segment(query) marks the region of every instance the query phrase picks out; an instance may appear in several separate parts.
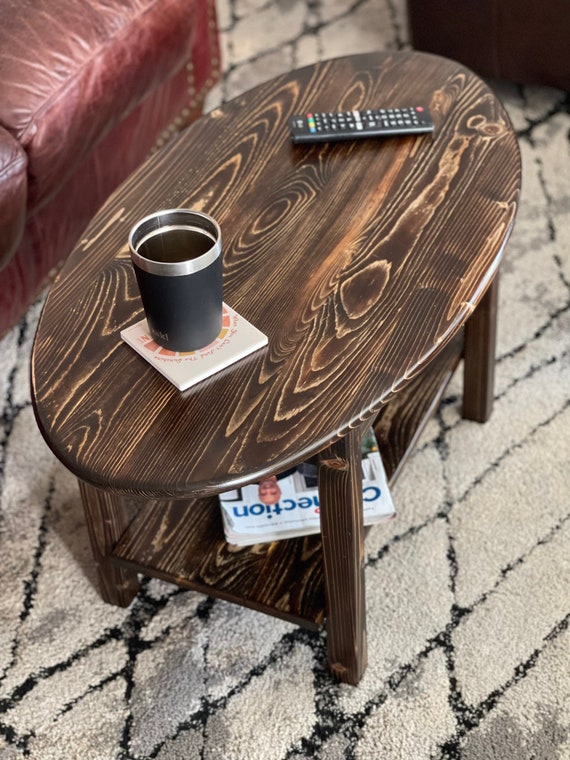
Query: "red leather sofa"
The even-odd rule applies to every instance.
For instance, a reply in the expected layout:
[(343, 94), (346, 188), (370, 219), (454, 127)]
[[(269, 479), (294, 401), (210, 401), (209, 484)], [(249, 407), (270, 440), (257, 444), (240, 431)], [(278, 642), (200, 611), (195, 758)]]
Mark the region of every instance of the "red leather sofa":
[(19, 320), (78, 241), (85, 226), (111, 192), (142, 162), (155, 145), (200, 114), (204, 96), (219, 76), (219, 46), (214, 0), (0, 0), (0, 338)]
[(569, 0), (480, 0), (407, 0), (407, 5), (411, 42), (416, 49), (435, 53), (458, 61), (484, 76), (525, 84), (549, 85), (566, 91), (570, 90), (570, 4)]

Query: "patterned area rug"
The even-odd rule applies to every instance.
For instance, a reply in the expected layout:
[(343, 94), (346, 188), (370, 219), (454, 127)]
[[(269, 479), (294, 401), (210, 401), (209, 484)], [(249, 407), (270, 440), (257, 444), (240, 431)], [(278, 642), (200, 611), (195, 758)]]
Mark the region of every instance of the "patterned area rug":
[[(456, 378), (393, 493), (400, 514), (392, 524), (374, 527), (366, 542), (369, 666), (358, 688), (335, 684), (326, 670), (325, 633), (308, 633), (286, 623), (150, 579), (128, 610), (109, 607), (98, 597), (76, 482), (51, 455), (36, 429), (29, 394), (29, 355), (40, 304), (0, 343), (0, 574), (0, 759), (202, 760), (293, 760), (299, 758), (517, 760), (570, 758), (570, 207), (569, 102), (565, 94), (553, 89), (497, 85), (520, 138), (524, 183), (520, 212), (504, 265), (501, 292), (495, 410), (485, 426), (460, 420), (460, 377)], [(210, 107), (271, 76), (317, 59), (355, 52), (406, 47), (407, 35), (402, 0), (277, 0), (219, 0), (227, 77), (210, 98)]]

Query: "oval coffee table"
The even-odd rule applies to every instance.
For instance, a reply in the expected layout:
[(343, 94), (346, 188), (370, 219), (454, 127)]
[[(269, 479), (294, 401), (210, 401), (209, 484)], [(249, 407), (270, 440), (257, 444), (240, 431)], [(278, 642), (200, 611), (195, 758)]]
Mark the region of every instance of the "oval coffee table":
[[(115, 193), (92, 222), (49, 293), (36, 335), (32, 364), (33, 399), (39, 427), (53, 451), (78, 478), (103, 597), (114, 604), (128, 605), (138, 589), (138, 571), (316, 628), (326, 620), (331, 671), (347, 682), (358, 683), (366, 664), (360, 440), (364, 429), (374, 423), (388, 475), (393, 481), (462, 356), (465, 362), (464, 416), (484, 422), (491, 411), (498, 266), (514, 220), (520, 182), (519, 152), (507, 115), (487, 85), (458, 64), (434, 56), (407, 52), (361, 55), (324, 62), (275, 78), (203, 117), (153, 157)], [(134, 222), (157, 209), (187, 206), (214, 215), (223, 230), (224, 300), (270, 337), (268, 346), (184, 392), (177, 390), (120, 339), (120, 330), (141, 319), (142, 309), (127, 249), (127, 234)], [(318, 453), (322, 534), (239, 549), (225, 544), (216, 494), (283, 470)], [(435, 135), (295, 146), (289, 140), (287, 120), (294, 113), (418, 105), (428, 105), (435, 121)]]

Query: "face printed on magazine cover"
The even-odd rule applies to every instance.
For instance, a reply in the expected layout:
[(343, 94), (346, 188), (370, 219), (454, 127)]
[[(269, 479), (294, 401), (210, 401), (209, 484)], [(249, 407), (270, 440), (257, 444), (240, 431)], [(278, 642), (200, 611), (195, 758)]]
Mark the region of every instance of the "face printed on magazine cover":
[(276, 476), (272, 476), (260, 482), (258, 488), (258, 492), (259, 500), (264, 504), (269, 505), (273, 505), (279, 502), (282, 494), (281, 490), (277, 482)]

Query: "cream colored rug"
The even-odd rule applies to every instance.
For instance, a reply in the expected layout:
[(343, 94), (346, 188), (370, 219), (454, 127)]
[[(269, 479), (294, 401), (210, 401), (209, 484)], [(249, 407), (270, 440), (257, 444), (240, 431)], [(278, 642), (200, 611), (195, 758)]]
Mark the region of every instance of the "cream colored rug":
[[(502, 273), (495, 410), (485, 426), (460, 420), (460, 381), (456, 379), (393, 494), (400, 514), (395, 522), (374, 528), (367, 541), (369, 668), (357, 689), (336, 684), (326, 670), (324, 634), (308, 634), (295, 626), (155, 581), (146, 581), (137, 600), (126, 611), (103, 604), (95, 588), (88, 543), (76, 482), (51, 455), (36, 429), (29, 398), (28, 363), (39, 304), (0, 345), (0, 758), (44, 760), (179, 760), (393, 759), (558, 760), (570, 757), (570, 122), (568, 97), (557, 90), (503, 85), (498, 88), (521, 139), (524, 185), (520, 211)], [(285, 0), (273, 4), (250, 0), (219, 0), (227, 77), (210, 99), (210, 106), (290, 67), (346, 53), (406, 46), (407, 37), (401, 1)]]

